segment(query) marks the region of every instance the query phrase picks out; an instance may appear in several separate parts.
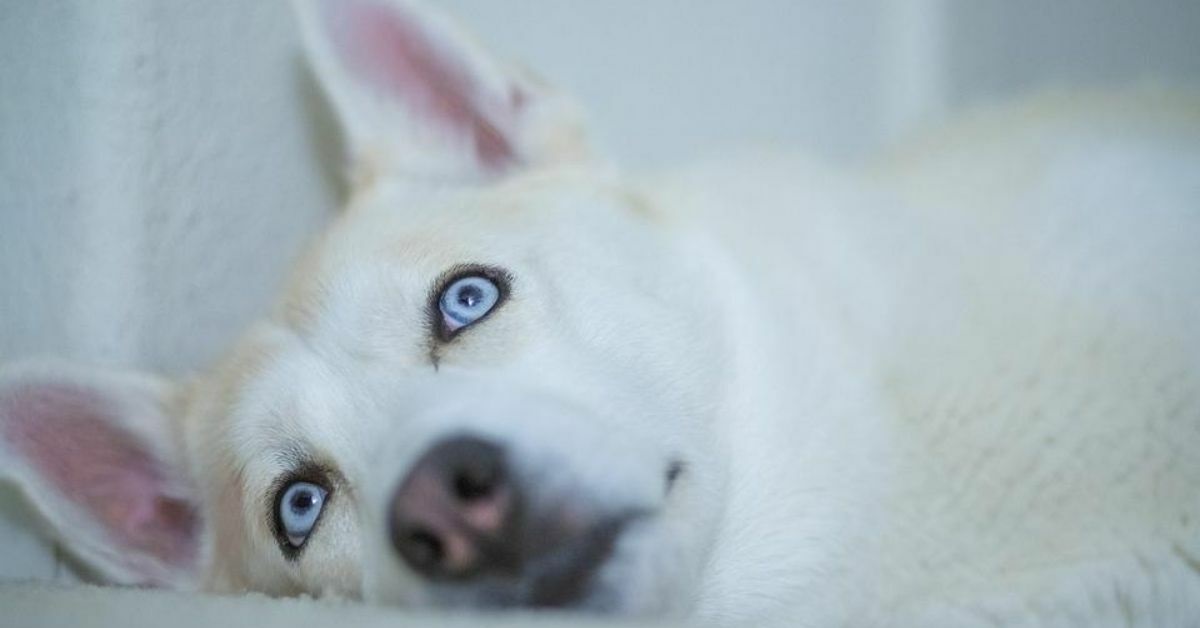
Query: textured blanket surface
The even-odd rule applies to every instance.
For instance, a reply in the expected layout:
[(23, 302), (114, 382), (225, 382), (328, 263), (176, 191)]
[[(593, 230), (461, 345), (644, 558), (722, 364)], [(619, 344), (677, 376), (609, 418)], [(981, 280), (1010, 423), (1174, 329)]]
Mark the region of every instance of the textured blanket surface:
[(233, 626), (251, 626), (255, 628), (356, 627), (370, 628), (379, 627), (464, 628), (481, 626), (549, 628), (560, 627), (585, 628), (618, 625), (633, 628), (659, 626), (664, 624), (615, 623), (583, 617), (550, 613), (518, 613), (495, 615), (437, 615), (408, 613), (398, 609), (368, 606), (356, 602), (319, 600), (308, 598), (277, 599), (258, 594), (228, 597), (178, 593), (160, 590), (118, 588), (83, 585), (64, 586), (41, 583), (11, 582), (0, 585), (0, 628), (98, 627), (117, 626), (124, 628), (177, 628)]

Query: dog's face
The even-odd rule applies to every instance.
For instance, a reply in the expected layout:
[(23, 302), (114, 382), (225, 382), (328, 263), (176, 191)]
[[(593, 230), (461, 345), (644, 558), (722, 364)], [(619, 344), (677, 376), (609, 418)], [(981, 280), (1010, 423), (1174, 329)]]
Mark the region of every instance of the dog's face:
[(714, 417), (720, 408), (719, 296), (707, 293), (704, 260), (691, 258), (686, 235), (589, 156), (567, 100), (543, 86), (504, 69), (438, 16), (397, 1), (304, 2), (301, 13), (314, 65), (342, 120), (354, 175), (350, 203), (299, 264), (275, 314), (254, 328), (215, 371), (176, 389), (148, 380), (44, 367), (9, 373), (0, 392), (5, 465), (79, 557), (113, 580), (275, 593), (335, 593), (402, 605), (473, 607), (553, 606), (625, 613), (663, 612), (686, 607), (720, 511), (723, 471)]
[[(713, 474), (709, 426), (713, 394), (703, 357), (712, 354), (703, 324), (708, 297), (695, 294), (696, 271), (667, 257), (674, 248), (634, 200), (613, 183), (573, 170), (530, 175), (478, 190), (435, 193), (406, 210), (407, 199), (386, 183), (363, 192), (305, 263), (277, 318), (250, 336), (218, 389), (197, 394), (221, 403), (212, 409), (197, 405), (189, 423), (200, 466), (219, 473), (217, 534), (218, 585), (287, 592), (334, 589), (405, 604), (560, 605), (641, 610), (678, 600), (702, 552), (704, 518), (698, 481)], [(288, 508), (297, 493), (321, 500), (298, 514)]]

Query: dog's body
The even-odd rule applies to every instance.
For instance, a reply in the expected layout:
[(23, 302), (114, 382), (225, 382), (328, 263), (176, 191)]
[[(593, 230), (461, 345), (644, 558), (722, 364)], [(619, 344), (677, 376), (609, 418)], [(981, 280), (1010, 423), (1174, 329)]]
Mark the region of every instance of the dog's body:
[[(1200, 214), (1196, 124), (1198, 105), (1145, 93), (1121, 98), (1083, 94), (1047, 98), (959, 125), (903, 159), (903, 165), (883, 177), (912, 200), (923, 234), (933, 238), (901, 280), (900, 327), (889, 328), (888, 388), (902, 426), (898, 434), (904, 483), (891, 512), (908, 514), (908, 530), (894, 530), (887, 554), (898, 557), (907, 600), (938, 590), (949, 605), (934, 615), (949, 625), (979, 623), (1059, 625), (1189, 625), (1200, 615), (1196, 506), (1200, 505), (1200, 467), (1193, 453), (1200, 444), (1200, 337), (1192, 321), (1200, 321)], [(918, 603), (907, 622), (932, 623)]]
[[(1200, 163), (1198, 101), (1143, 92), (1121, 96), (1086, 94), (1050, 96), (975, 116), (882, 161), (863, 178), (848, 178), (795, 159), (756, 159), (701, 167), (668, 184), (670, 203), (717, 235), (751, 313), (738, 326), (745, 357), (734, 372), (749, 375), (743, 409), (773, 398), (781, 424), (771, 425), (750, 410), (746, 430), (761, 430), (733, 459), (749, 466), (746, 493), (733, 493), (732, 528), (752, 531), (717, 552), (747, 566), (730, 570), (702, 600), (721, 614), (737, 615), (749, 598), (771, 605), (791, 597), (779, 572), (749, 566), (782, 563), (786, 574), (821, 574), (806, 584), (815, 599), (851, 606), (832, 609), (835, 616), (872, 606), (864, 596), (888, 610), (869, 621), (890, 625), (1187, 625), (1200, 615), (1199, 465), (1194, 454), (1200, 444), (1200, 277)], [(840, 498), (867, 497), (849, 508), (855, 521), (825, 520), (851, 548), (827, 543), (831, 566), (804, 555), (794, 565), (780, 548), (803, 546), (811, 504), (777, 509), (769, 505), (780, 475), (800, 484), (832, 469)], [(851, 373), (867, 387), (859, 404), (807, 412), (830, 417), (833, 443), (798, 433), (794, 411), (852, 394), (839, 380)], [(828, 357), (830, 350), (854, 355), (851, 368)], [(863, 569), (839, 581), (849, 555)], [(724, 607), (721, 592), (740, 591), (738, 601)]]
[[(757, 158), (702, 166), (651, 181), (622, 179), (590, 157), (566, 102), (538, 83), (504, 70), (439, 17), (413, 6), (354, 1), (307, 6), (302, 10), (316, 67), (344, 121), (356, 178), (350, 206), (304, 257), (276, 313), (252, 330), (215, 370), (176, 388), (140, 379), (44, 367), (13, 369), (0, 391), (6, 466), (78, 555), (112, 580), (233, 591), (338, 594), (410, 606), (561, 606), (630, 614), (684, 614), (726, 622), (780, 620), (792, 625), (1186, 625), (1200, 614), (1200, 280), (1200, 98), (1156, 93), (1043, 100), (959, 126), (860, 175), (839, 174), (793, 158)], [(506, 484), (447, 506), (427, 469), (444, 463), (447, 441), (485, 458), (502, 449)], [(500, 287), (492, 309), (459, 330), (443, 298), (463, 278)], [(295, 534), (281, 511), (293, 485), (325, 488), (316, 523)], [(436, 564), (414, 552), (408, 530), (436, 538)]]
[[(817, 301), (870, 370), (870, 396), (887, 418), (850, 438), (863, 449), (838, 453), (846, 466), (868, 459), (885, 488), (881, 544), (864, 558), (880, 579), (853, 579), (835, 599), (859, 606), (862, 582), (878, 586), (868, 597), (887, 600), (886, 625), (1187, 625), (1200, 615), (1196, 509), (1200, 503), (1198, 379), (1200, 343), (1193, 321), (1200, 321), (1200, 215), (1195, 104), (1144, 93), (1133, 96), (1053, 96), (977, 116), (878, 165), (870, 182), (843, 179), (807, 164), (750, 162), (740, 171), (710, 170), (688, 177), (681, 187), (710, 206), (711, 233), (724, 234), (747, 283), (762, 282), (758, 303), (780, 304), (775, 287), (802, 282), (819, 287), (812, 301), (794, 305), (810, 316)], [(805, 315), (789, 312), (765, 327), (764, 348), (787, 336), (777, 331)], [(771, 586), (738, 573), (728, 585), (762, 593)], [(827, 360), (787, 368), (809, 382)], [(789, 341), (783, 348), (802, 361), (815, 355)], [(758, 558), (767, 563), (778, 547), (763, 547)], [(791, 474), (811, 473), (798, 459)]]

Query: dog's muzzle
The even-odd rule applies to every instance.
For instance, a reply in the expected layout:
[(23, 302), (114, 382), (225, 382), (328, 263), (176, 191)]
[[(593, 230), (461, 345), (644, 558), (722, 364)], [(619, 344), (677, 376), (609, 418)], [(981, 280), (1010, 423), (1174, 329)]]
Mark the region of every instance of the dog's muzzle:
[(613, 419), (592, 414), (581, 405), (502, 382), (443, 372), (437, 378), (395, 391), (397, 401), (383, 406), (386, 414), (405, 416), (377, 435), (377, 447), (362, 467), (392, 480), (379, 483), (368, 482), (363, 514), (367, 519), (365, 597), (378, 602), (449, 608), (567, 608), (600, 612), (637, 612), (651, 603), (643, 599), (641, 584), (657, 569), (657, 556), (674, 544), (661, 538), (667, 498), (679, 468), (670, 452), (656, 449), (655, 442)]
[(435, 444), (418, 459), (396, 490), (388, 515), (392, 546), (409, 568), (431, 582), (474, 590), (483, 606), (565, 607), (575, 604), (588, 592), (590, 581), (612, 552), (614, 543), (628, 524), (646, 514), (636, 511), (604, 513), (569, 498), (542, 504), (532, 497), (508, 463), (505, 448), (482, 437), (464, 435), (447, 438)]

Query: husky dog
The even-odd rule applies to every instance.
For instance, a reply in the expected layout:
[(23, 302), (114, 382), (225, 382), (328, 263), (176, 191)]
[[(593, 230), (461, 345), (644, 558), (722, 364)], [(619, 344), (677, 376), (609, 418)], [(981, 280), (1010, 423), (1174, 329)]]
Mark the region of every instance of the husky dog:
[(1165, 92), (1050, 97), (972, 118), (859, 172), (842, 174), (787, 156), (709, 163), (650, 179), (623, 176), (591, 152), (573, 101), (527, 73), (494, 59), (441, 14), (403, 0), (304, 0), (298, 6), (311, 62), (343, 126), (351, 194), (337, 221), (307, 250), (277, 306), (210, 372), (180, 383), (47, 362), (12, 365), (0, 379), (0, 470), (22, 489), (63, 543), (104, 581), (208, 591), (341, 596), (400, 606), (486, 609), (548, 607), (625, 616), (689, 617), (725, 623), (779, 621), (795, 626), (1193, 625), (1200, 620), (1200, 98)]

